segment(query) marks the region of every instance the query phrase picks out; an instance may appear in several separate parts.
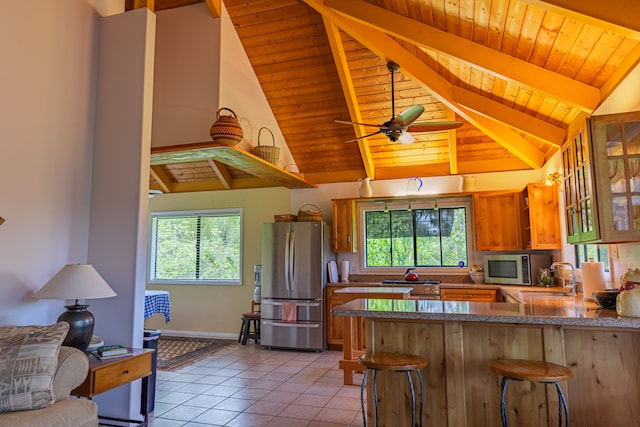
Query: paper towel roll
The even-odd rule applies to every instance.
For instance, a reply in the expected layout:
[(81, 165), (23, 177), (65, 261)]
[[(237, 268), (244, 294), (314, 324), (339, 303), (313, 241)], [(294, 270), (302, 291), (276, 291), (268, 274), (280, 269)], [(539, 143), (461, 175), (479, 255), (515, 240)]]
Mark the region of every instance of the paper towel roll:
[(349, 261), (345, 260), (344, 259), (341, 263), (340, 276), (340, 281), (343, 282), (348, 282), (349, 272)]
[(602, 262), (584, 262), (581, 264), (583, 285), (583, 299), (587, 301), (593, 301), (592, 294), (595, 290), (606, 288), (604, 273), (604, 266)]

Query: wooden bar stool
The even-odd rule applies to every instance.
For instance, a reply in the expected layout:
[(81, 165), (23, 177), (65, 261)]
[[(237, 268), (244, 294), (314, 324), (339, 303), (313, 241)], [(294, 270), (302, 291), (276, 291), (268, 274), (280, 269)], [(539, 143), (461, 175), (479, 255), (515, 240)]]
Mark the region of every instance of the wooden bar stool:
[(558, 407), (559, 426), (562, 426), (562, 414), (564, 411), (565, 417), (565, 426), (569, 427), (569, 415), (567, 403), (561, 387), (558, 381), (565, 381), (571, 378), (573, 374), (571, 370), (565, 366), (549, 362), (518, 359), (500, 359), (491, 363), (490, 368), (494, 373), (502, 376), (501, 412), (503, 427), (507, 427), (508, 423), (505, 397), (508, 379), (521, 381), (525, 380), (535, 382), (547, 384), (555, 384), (559, 401)]
[(258, 344), (260, 340), (260, 321), (261, 317), (260, 308), (260, 303), (252, 300), (251, 303), (251, 311), (242, 314), (242, 321), (241, 328), (238, 340), (242, 345), (246, 345), (247, 339), (252, 339)]
[(424, 396), (424, 386), (422, 376), (420, 370), (427, 366), (427, 360), (420, 356), (411, 354), (393, 353), (378, 353), (370, 355), (364, 353), (357, 361), (366, 368), (361, 387), (361, 408), (363, 417), (364, 427), (366, 427), (366, 414), (364, 402), (364, 392), (368, 374), (370, 370), (373, 370), (373, 387), (375, 408), (376, 426), (378, 426), (379, 422), (378, 397), (376, 380), (377, 376), (377, 372), (383, 370), (399, 372), (406, 372), (411, 392), (412, 402), (412, 420), (411, 427), (415, 426), (416, 404), (416, 397), (411, 372), (416, 370), (420, 385), (420, 402), (419, 425), (422, 426), (422, 419)]

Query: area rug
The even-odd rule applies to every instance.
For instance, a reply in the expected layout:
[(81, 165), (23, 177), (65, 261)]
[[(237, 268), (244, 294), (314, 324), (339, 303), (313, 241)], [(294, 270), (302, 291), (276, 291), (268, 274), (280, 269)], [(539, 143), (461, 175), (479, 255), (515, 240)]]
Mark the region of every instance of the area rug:
[(169, 371), (182, 367), (209, 356), (223, 348), (237, 343), (237, 340), (230, 340), (210, 338), (187, 337), (173, 336), (159, 336), (157, 352), (158, 354), (157, 363), (157, 369)]

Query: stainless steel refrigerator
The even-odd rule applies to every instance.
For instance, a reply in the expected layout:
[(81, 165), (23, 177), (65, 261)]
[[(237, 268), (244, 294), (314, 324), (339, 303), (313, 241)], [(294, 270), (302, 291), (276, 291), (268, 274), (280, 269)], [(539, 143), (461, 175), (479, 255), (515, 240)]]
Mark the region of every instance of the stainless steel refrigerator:
[(327, 279), (327, 263), (336, 257), (331, 251), (331, 237), (329, 227), (322, 222), (310, 221), (308, 222), (287, 222), (263, 224), (262, 243), (262, 288), (260, 342), (264, 347), (285, 348), (322, 351), (326, 349), (325, 310), (324, 290)]

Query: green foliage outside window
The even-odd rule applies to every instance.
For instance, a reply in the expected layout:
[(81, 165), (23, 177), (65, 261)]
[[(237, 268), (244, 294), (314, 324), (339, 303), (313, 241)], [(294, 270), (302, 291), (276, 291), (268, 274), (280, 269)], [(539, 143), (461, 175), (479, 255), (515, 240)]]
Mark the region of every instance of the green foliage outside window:
[(468, 265), (467, 235), (466, 224), (466, 209), (462, 207), (402, 210), (365, 211), (365, 245), (366, 267), (458, 267), (460, 261)]
[(155, 281), (218, 282), (239, 282), (241, 271), (241, 216), (239, 210), (214, 213), (194, 214), (177, 213), (170, 215), (163, 213), (152, 216), (151, 230), (150, 280)]
[(584, 244), (580, 245), (576, 245), (576, 261), (577, 259), (576, 267), (579, 269), (583, 261), (584, 262), (591, 260), (599, 262), (603, 262), (604, 270), (609, 272), (609, 265), (608, 246), (603, 244), (604, 245), (594, 244)]

